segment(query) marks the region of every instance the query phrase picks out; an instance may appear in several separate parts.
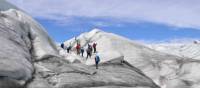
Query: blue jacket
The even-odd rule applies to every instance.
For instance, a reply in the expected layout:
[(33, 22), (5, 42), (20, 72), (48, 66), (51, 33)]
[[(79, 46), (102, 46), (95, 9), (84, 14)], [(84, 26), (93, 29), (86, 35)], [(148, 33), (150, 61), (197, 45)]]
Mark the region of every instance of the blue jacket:
[(100, 61), (100, 57), (97, 55), (96, 54), (95, 61), (97, 63), (101, 62)]

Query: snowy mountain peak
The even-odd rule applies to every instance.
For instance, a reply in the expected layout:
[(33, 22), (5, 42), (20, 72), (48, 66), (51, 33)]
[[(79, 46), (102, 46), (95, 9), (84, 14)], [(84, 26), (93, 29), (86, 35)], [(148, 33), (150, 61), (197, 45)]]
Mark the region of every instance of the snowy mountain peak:
[(91, 30), (88, 34), (93, 35), (98, 34), (96, 33), (104, 32), (100, 29), (94, 28), (96, 29)]
[(102, 30), (97, 28), (95, 28), (90, 32), (102, 32)]

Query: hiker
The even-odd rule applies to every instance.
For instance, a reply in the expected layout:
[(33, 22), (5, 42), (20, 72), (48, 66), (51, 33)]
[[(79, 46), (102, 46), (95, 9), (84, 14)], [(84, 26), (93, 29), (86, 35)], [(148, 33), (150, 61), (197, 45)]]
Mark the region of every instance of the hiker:
[(84, 53), (84, 48), (82, 46), (81, 48), (81, 52), (82, 58)]
[(86, 59), (88, 59), (89, 56), (91, 59), (92, 54), (91, 53), (91, 49), (89, 47), (87, 50), (87, 55)]
[(64, 43), (61, 43), (61, 48), (65, 49), (64, 48)]
[(72, 47), (71, 42), (67, 48), (67, 53), (69, 53), (71, 51)]
[(97, 43), (93, 43), (94, 53), (96, 53), (96, 49)]
[(92, 53), (92, 47), (89, 43), (88, 45), (87, 52), (87, 58), (90, 57), (91, 59)]
[(91, 46), (92, 45), (88, 44), (88, 48), (91, 47)]
[(76, 48), (77, 52), (77, 56), (78, 55), (80, 54), (80, 50), (81, 46), (80, 44), (77, 44)]
[(93, 49), (92, 45), (88, 44), (88, 48), (90, 52), (91, 56), (92, 56)]
[(95, 59), (96, 69), (98, 69), (98, 65), (100, 61), (100, 58), (98, 52), (95, 57)]
[(67, 47), (67, 53), (69, 53), (72, 47), (71, 45)]

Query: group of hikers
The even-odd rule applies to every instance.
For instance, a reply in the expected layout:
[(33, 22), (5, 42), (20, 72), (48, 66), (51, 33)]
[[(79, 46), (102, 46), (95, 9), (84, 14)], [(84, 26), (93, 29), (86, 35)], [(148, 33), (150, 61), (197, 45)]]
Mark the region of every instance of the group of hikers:
[[(97, 53), (96, 49), (97, 43), (93, 43), (93, 45), (89, 44), (88, 45), (87, 50), (86, 48), (87, 57), (86, 58), (90, 57), (91, 58), (93, 50), (94, 50), (94, 53)], [(77, 55), (80, 55), (80, 53), (82, 57), (84, 57), (84, 53), (85, 51), (84, 47), (81, 47), (80, 43), (77, 43), (76, 48)]]
[[(76, 44), (75, 48), (76, 50), (77, 55), (82, 55), (80, 56), (84, 57), (84, 52), (86, 51), (87, 56), (86, 57), (87, 60), (90, 56), (91, 59), (93, 53), (96, 53), (96, 55), (94, 59), (95, 59), (96, 69), (98, 69), (98, 65), (100, 61), (100, 58), (98, 53), (97, 52), (97, 44), (95, 41), (93, 44), (89, 44), (88, 43), (87, 48), (85, 51), (84, 47), (81, 46), (80, 41), (75, 38)], [(68, 47), (66, 49), (67, 49), (67, 53), (70, 53), (71, 49), (72, 51), (72, 47), (71, 42)], [(61, 46), (61, 48), (65, 49), (65, 47), (64, 43), (62, 43)]]

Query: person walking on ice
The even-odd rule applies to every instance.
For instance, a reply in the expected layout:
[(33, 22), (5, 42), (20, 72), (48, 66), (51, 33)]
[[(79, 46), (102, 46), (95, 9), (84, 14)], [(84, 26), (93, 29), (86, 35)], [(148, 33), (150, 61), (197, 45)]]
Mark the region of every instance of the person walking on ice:
[(93, 43), (94, 54), (95, 52), (96, 54), (96, 49), (97, 43)]
[(87, 60), (89, 56), (91, 59), (92, 54), (92, 50), (93, 52), (92, 47), (89, 43), (88, 45), (87, 52), (87, 56), (86, 58)]
[(78, 56), (80, 53), (81, 44), (80, 46), (79, 42), (76, 47), (77, 53)]
[(72, 47), (71, 42), (70, 44), (67, 48), (67, 53), (69, 53), (71, 51)]
[(92, 53), (91, 55), (92, 52), (90, 48), (88, 48), (87, 51), (87, 55), (86, 59), (88, 59), (89, 56), (91, 59)]
[(96, 53), (95, 60), (96, 69), (98, 69), (98, 65), (100, 61), (100, 58), (98, 53)]
[(84, 48), (82, 46), (81, 48), (81, 52), (82, 58), (84, 53)]
[(64, 43), (61, 43), (61, 47), (63, 50), (65, 46)]

